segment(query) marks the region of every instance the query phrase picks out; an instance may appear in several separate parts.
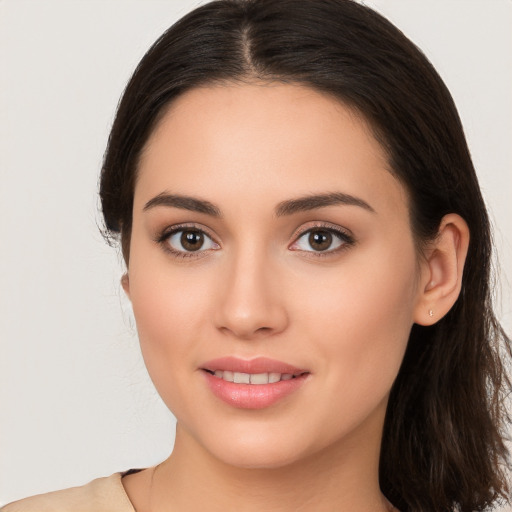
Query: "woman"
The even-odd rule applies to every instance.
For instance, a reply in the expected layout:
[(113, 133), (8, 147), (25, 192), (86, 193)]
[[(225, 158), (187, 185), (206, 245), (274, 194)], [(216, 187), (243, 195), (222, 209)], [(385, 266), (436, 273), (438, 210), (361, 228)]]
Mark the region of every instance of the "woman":
[(192, 12), (166, 32), (145, 55), (126, 89), (112, 129), (102, 171), (100, 192), (108, 237), (119, 237), (127, 267), (122, 283), (133, 307), (145, 362), (157, 390), (178, 421), (174, 452), (156, 467), (100, 479), (87, 486), (15, 503), (4, 510), (40, 510), (48, 504), (56, 510), (233, 510), (475, 510), (481, 510), (507, 496), (504, 395), (510, 387), (496, 343), (509, 343), (493, 314), (489, 291), (490, 241), (488, 219), (457, 113), (447, 89), (423, 55), (391, 24), (367, 8), (347, 0), (318, 1), (215, 1)]

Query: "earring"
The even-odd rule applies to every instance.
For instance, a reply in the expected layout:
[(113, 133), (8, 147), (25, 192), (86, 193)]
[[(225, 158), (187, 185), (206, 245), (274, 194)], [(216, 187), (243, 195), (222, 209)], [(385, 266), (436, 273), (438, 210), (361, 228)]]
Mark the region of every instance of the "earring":
[(428, 313), (430, 317), (433, 317), (433, 310), (431, 309), (430, 308)]

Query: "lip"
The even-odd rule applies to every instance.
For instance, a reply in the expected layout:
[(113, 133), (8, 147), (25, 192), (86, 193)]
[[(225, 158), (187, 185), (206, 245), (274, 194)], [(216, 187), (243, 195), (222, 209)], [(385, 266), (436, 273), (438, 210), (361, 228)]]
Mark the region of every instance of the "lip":
[[(310, 375), (310, 371), (279, 361), (262, 357), (249, 360), (245, 360), (232, 357), (225, 357), (206, 362), (200, 368), (209, 388), (216, 397), (233, 407), (243, 409), (262, 409), (271, 406), (300, 389)], [(217, 370), (256, 374), (261, 373), (271, 373), (292, 374), (296, 376), (292, 379), (266, 384), (240, 384), (226, 381), (211, 374)]]
[(249, 360), (240, 359), (232, 356), (212, 360), (205, 363), (200, 368), (206, 370), (213, 372), (217, 370), (247, 373), (270, 373), (272, 372), (286, 374), (298, 374), (308, 372), (308, 370), (300, 368), (294, 366), (277, 360), (261, 357)]

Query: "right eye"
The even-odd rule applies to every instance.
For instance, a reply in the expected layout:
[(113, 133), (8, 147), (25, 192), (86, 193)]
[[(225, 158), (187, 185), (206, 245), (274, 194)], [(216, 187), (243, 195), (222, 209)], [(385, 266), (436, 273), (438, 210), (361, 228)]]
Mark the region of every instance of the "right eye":
[(207, 250), (214, 249), (218, 249), (220, 246), (212, 240), (213, 239), (203, 231), (196, 228), (179, 228), (167, 233), (162, 237), (161, 241), (171, 253), (181, 257), (189, 257)]

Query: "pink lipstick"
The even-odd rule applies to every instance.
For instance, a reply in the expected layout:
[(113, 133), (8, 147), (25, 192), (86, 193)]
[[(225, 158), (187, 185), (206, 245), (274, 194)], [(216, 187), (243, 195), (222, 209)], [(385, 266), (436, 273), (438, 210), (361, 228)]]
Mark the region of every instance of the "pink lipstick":
[(297, 390), (303, 385), (310, 373), (309, 371), (275, 360), (262, 357), (250, 360), (245, 360), (232, 357), (225, 357), (206, 362), (201, 368), (210, 389), (217, 397), (232, 406), (245, 409), (261, 409), (272, 405)]

